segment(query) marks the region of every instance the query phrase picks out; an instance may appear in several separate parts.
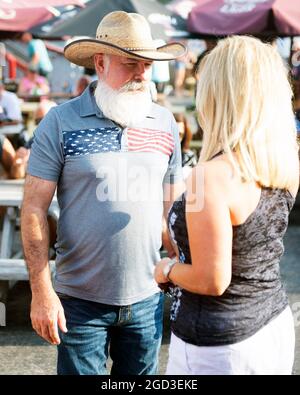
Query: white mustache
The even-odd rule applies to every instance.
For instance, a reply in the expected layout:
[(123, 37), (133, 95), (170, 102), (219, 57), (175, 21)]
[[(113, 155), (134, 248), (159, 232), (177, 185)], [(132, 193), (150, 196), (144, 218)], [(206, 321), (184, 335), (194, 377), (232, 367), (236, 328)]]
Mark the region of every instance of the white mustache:
[(134, 81), (130, 81), (121, 88), (120, 89), (119, 91), (120, 93), (140, 90), (141, 91), (145, 91), (148, 87), (148, 83), (142, 81), (140, 82)]
[(147, 115), (150, 110), (152, 103), (150, 93), (149, 84), (144, 81), (132, 81), (124, 85), (122, 88), (115, 90), (111, 88), (103, 81), (98, 81), (98, 82), (95, 92), (95, 99), (98, 106), (106, 117), (123, 126), (134, 126)]

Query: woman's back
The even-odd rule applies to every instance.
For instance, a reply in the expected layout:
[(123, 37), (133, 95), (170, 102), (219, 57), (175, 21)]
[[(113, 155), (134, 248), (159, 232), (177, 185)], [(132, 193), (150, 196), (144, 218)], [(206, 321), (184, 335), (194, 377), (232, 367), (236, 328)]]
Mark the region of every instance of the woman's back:
[[(281, 282), (279, 264), (283, 251), (283, 239), (288, 223), (288, 216), (294, 202), (294, 198), (289, 191), (281, 189), (261, 188), (253, 182), (245, 183), (236, 175), (226, 156), (222, 155), (204, 165), (205, 171), (205, 177), (210, 177), (210, 181), (221, 184), (219, 191), (228, 206), (232, 224), (232, 264), (231, 281), (229, 286), (223, 295), (217, 296), (198, 295), (184, 290), (176, 289), (180, 296), (176, 299), (173, 305), (171, 317), (173, 319), (172, 330), (178, 336), (193, 344), (200, 345), (224, 345), (238, 342), (252, 335), (285, 309), (288, 304), (287, 297)], [(181, 200), (177, 201), (170, 212), (169, 225), (172, 233), (177, 243), (182, 261), (190, 264), (191, 258), (186, 220), (186, 203), (184, 195)], [(177, 318), (177, 311), (180, 307), (181, 314)], [(189, 333), (188, 340), (185, 333)]]

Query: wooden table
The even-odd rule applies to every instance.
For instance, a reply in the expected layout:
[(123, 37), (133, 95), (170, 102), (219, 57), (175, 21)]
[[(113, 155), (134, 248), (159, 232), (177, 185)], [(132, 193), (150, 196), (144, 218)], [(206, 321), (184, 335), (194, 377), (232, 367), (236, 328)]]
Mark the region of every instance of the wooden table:
[[(25, 262), (22, 258), (22, 250), (18, 251), (13, 255), (13, 244), (16, 234), (16, 230), (20, 223), (19, 214), (23, 198), (24, 180), (0, 180), (0, 206), (6, 207), (6, 212), (4, 217), (1, 240), (0, 251), (0, 283), (4, 284), (3, 281), (11, 281), (28, 280), (28, 274)], [(49, 209), (49, 214), (57, 220), (59, 215), (59, 210), (56, 195)], [(51, 272), (54, 273), (55, 262), (51, 260), (50, 264)]]

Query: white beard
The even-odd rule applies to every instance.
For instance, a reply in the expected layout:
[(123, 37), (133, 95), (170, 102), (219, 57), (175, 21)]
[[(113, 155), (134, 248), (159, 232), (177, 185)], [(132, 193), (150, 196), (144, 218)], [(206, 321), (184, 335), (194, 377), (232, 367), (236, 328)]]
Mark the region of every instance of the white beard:
[(118, 90), (114, 90), (103, 81), (99, 80), (94, 94), (96, 102), (106, 118), (110, 119), (124, 127), (134, 127), (146, 117), (149, 113), (152, 103), (150, 92), (148, 84), (137, 82), (130, 82)]

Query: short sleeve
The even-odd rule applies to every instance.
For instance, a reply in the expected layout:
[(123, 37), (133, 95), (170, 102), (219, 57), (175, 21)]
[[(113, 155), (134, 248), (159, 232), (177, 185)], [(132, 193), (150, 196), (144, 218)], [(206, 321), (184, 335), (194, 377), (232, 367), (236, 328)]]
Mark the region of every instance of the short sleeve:
[(179, 137), (179, 133), (177, 124), (173, 116), (172, 115), (171, 128), (171, 129), (175, 144), (173, 152), (170, 158), (167, 172), (164, 178), (164, 184), (174, 184), (179, 183), (183, 181), (182, 162), (181, 150), (181, 146)]
[(53, 107), (41, 122), (35, 132), (31, 148), (27, 174), (51, 181), (57, 182), (61, 174), (64, 163), (63, 142), (62, 133), (59, 118), (55, 108)]

